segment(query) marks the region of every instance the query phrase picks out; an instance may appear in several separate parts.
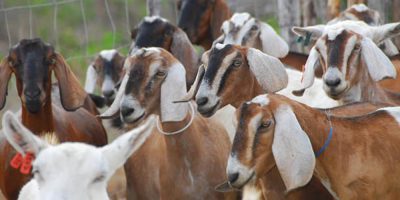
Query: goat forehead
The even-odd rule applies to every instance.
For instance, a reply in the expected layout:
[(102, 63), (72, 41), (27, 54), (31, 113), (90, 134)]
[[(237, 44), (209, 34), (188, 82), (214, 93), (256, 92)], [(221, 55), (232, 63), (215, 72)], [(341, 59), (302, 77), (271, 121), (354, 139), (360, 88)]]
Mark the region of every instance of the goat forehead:
[(246, 21), (250, 19), (251, 17), (249, 13), (235, 13), (232, 17), (230, 21), (235, 25), (233, 26), (239, 27), (243, 26), (246, 22)]
[(369, 25), (362, 21), (345, 20), (331, 25), (326, 26), (324, 30), (324, 35), (328, 35), (328, 39), (332, 40), (336, 38), (336, 36), (340, 34), (342, 31), (347, 30), (345, 31), (356, 33), (363, 36), (369, 37), (373, 36), (372, 35), (371, 29)]
[(102, 50), (99, 54), (102, 58), (108, 61), (112, 61), (112, 60), (116, 54), (117, 52), (117, 50), (113, 49), (109, 50)]
[(351, 6), (351, 9), (353, 9), (357, 11), (358, 12), (364, 12), (369, 10), (369, 9), (366, 5), (361, 3), (362, 4), (356, 4)]
[(145, 18), (144, 16), (144, 21), (149, 23), (153, 23), (154, 21), (159, 20), (164, 22), (168, 22), (168, 20), (164, 18), (157, 16), (146, 16)]
[(55, 146), (50, 147), (45, 149), (40, 153), (35, 161), (35, 165), (46, 166), (46, 169), (50, 168), (57, 167), (55, 170), (80, 168), (78, 169), (82, 170), (87, 168), (91, 168), (91, 170), (97, 169), (103, 161), (101, 152), (97, 148), (90, 145), (83, 144), (77, 143), (62, 143), (62, 144)]
[(266, 106), (268, 105), (270, 101), (268, 97), (268, 94), (265, 94), (257, 96), (254, 98), (249, 102), (247, 102), (248, 104), (251, 103), (255, 103), (260, 105), (261, 106)]

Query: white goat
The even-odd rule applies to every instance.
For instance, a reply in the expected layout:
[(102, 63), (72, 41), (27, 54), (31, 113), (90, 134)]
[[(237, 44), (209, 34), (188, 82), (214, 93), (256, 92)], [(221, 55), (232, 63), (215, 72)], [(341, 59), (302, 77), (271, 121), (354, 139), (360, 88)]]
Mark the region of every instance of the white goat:
[(28, 153), (32, 154), (37, 158), (33, 161), (33, 165), (32, 171), (34, 178), (24, 186), (19, 195), (19, 200), (31, 200), (82, 199), (105, 200), (109, 199), (106, 190), (107, 182), (117, 169), (123, 165), (128, 157), (142, 145), (151, 132), (155, 117), (151, 117), (144, 125), (125, 134), (117, 139), (109, 145), (99, 148), (89, 145), (81, 143), (64, 143), (54, 146), (42, 139), (36, 136), (23, 126), (12, 112), (6, 112), (2, 121), (5, 136), (12, 146), (20, 153), (24, 155)]

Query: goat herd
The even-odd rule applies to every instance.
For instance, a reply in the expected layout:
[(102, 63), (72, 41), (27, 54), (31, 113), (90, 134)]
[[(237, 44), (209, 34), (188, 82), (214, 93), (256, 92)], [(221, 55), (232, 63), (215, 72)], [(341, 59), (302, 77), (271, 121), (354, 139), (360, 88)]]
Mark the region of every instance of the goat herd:
[[(379, 24), (379, 13), (362, 4), (353, 5), (325, 25), (294, 27), (293, 31), (300, 37), (299, 41), (312, 44), (309, 55), (290, 52), (287, 43), (267, 24), (245, 13), (232, 14), (223, 0), (178, 0), (180, 14), (178, 27), (158, 16), (146, 17), (132, 32), (133, 43), (128, 56), (124, 57), (116, 50), (102, 50), (88, 68), (84, 89), (61, 55), (50, 45), (39, 39), (24, 39), (10, 49), (9, 54), (0, 62), (0, 107), (4, 107), (9, 79), (14, 73), (22, 110), (14, 115), (10, 110), (3, 115), (0, 139), (0, 189), (7, 199), (38, 199), (53, 200), (108, 199), (107, 182), (119, 167), (124, 166), (127, 182), (126, 195), (130, 199), (400, 199), (400, 106), (400, 78), (395, 77), (400, 68), (400, 53), (390, 39), (400, 34), (400, 23)], [(101, 119), (111, 119), (113, 126), (127, 132), (109, 144)], [(200, 59), (191, 43), (201, 45), (206, 50)], [(109, 106), (101, 116), (96, 108)], [(100, 87), (101, 95), (94, 95), (95, 87)], [(52, 85), (52, 71), (58, 81)]]

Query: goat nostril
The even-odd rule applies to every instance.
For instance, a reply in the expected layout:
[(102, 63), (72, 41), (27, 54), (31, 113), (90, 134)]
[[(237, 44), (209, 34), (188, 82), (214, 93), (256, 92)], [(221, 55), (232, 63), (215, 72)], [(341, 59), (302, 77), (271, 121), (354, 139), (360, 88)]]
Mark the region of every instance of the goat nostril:
[(234, 174), (230, 174), (229, 173), (228, 178), (229, 183), (234, 183), (236, 180), (237, 182), (237, 180), (239, 177), (239, 173), (232, 173)]
[(25, 90), (25, 91), (24, 93), (27, 98), (32, 99), (37, 97), (40, 96), (41, 92), (40, 90)]
[(325, 81), (326, 85), (330, 87), (334, 87), (338, 86), (341, 82), (341, 81), (338, 77), (337, 79), (327, 80)]
[(198, 106), (202, 106), (206, 104), (207, 104), (208, 100), (208, 98), (206, 97), (202, 97), (198, 99), (196, 99), (197, 106), (198, 104)]
[(121, 113), (123, 117), (124, 115), (125, 117), (131, 115), (135, 110), (136, 109), (125, 107), (121, 109)]
[(112, 90), (108, 90), (110, 91), (103, 91), (103, 95), (106, 97), (110, 97), (114, 95), (114, 91)]

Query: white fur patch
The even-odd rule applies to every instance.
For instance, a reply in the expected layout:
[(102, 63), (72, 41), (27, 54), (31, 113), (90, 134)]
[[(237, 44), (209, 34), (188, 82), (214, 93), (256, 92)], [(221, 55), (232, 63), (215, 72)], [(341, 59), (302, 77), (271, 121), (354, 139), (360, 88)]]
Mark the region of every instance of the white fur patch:
[(94, 65), (89, 65), (88, 69), (87, 70), (85, 84), (85, 91), (89, 93), (93, 93), (95, 89), (97, 80), (97, 73), (93, 66)]
[(230, 155), (228, 160), (227, 169), (227, 174), (230, 174), (239, 173), (239, 176), (235, 183), (240, 184), (242, 184), (248, 180), (253, 173), (253, 170), (245, 166), (238, 160), (236, 155)]
[(156, 20), (159, 19), (163, 21), (164, 22), (168, 22), (168, 20), (159, 16), (145, 16), (144, 19), (145, 22), (152, 23)]
[(111, 61), (117, 52), (117, 50), (113, 49), (109, 50), (102, 50), (99, 54), (101, 57), (108, 61)]
[(338, 29), (330, 31), (327, 33), (328, 37), (328, 40), (333, 40), (345, 30), (342, 28), (338, 28)]
[(398, 123), (400, 126), (400, 107), (384, 107), (386, 108), (381, 108), (377, 110), (383, 110), (385, 111), (393, 117)]
[(224, 44), (218, 43), (215, 45), (216, 49), (220, 50), (224, 48), (226, 48), (224, 47), (228, 44)]
[(252, 103), (256, 103), (260, 105), (260, 106), (264, 106), (268, 105), (270, 101), (269, 102), (268, 94), (263, 94), (258, 96), (257, 96), (252, 99), (251, 101)]
[(243, 13), (236, 13), (231, 17), (230, 21), (237, 27), (243, 26), (247, 20), (249, 20), (251, 17), (249, 13), (245, 12)]
[(369, 10), (369, 9), (365, 4), (361, 3), (360, 4), (356, 4), (351, 6), (351, 8), (353, 8), (358, 12), (364, 12)]
[(242, 200), (257, 200), (262, 199), (262, 191), (260, 190), (256, 187), (252, 185), (246, 185), (243, 189), (243, 195)]

